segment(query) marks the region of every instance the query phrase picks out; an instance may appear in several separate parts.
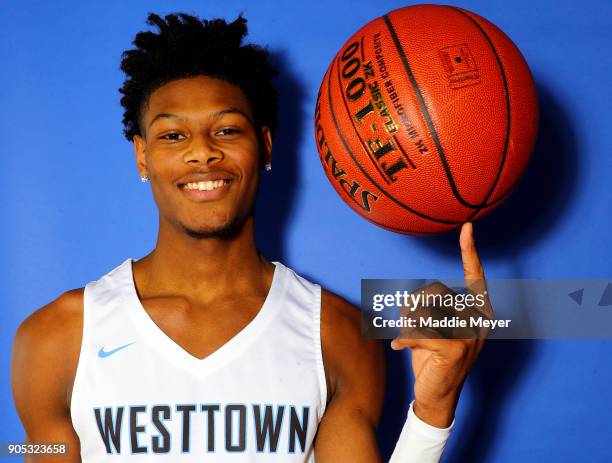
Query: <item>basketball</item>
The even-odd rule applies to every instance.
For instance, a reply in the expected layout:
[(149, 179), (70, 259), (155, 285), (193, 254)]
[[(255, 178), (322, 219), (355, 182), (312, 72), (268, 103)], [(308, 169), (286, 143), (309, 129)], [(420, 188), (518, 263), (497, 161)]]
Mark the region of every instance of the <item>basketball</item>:
[(483, 17), (462, 8), (438, 5), (416, 5), (395, 10), (366, 24), (347, 41), (331, 62), (320, 85), (315, 114), (315, 133), (318, 152), (327, 177), (343, 200), (355, 211), (374, 224), (396, 232), (421, 235), (437, 234), (459, 227), (462, 223), (479, 219), (501, 204), (517, 186), (529, 161), (536, 137), (538, 121), (538, 107), (535, 85), (527, 64), (521, 53), (507, 35)]

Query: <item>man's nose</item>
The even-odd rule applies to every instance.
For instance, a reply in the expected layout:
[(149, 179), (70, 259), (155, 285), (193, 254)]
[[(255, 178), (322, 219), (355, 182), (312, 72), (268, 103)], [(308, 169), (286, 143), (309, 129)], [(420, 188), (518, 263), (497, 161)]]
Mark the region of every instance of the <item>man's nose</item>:
[(212, 164), (221, 161), (224, 157), (222, 150), (215, 146), (205, 136), (197, 136), (192, 138), (189, 148), (185, 153), (184, 158), (185, 162), (192, 163)]

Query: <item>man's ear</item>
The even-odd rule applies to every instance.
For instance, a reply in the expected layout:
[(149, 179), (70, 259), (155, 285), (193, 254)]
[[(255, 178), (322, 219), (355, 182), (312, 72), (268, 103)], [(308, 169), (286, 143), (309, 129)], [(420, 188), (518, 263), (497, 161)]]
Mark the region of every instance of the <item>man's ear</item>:
[(142, 136), (136, 134), (133, 138), (133, 146), (136, 159), (137, 168), (140, 176), (147, 174), (146, 158), (145, 153), (145, 147), (146, 143)]
[(260, 138), (262, 161), (262, 165), (265, 165), (271, 162), (272, 156), (272, 135), (271, 131), (268, 126), (263, 126), (260, 131)]

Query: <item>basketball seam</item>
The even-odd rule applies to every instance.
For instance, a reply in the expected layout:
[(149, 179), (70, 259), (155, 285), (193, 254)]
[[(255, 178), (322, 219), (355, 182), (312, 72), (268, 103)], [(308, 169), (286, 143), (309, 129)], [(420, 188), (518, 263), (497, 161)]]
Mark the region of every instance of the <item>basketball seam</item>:
[[(333, 72), (333, 66), (338, 64), (334, 58), (328, 77), (328, 89), (327, 94), (330, 111), (336, 132), (350, 157), (352, 158), (355, 164), (371, 183), (376, 186), (379, 191), (399, 206), (409, 211), (422, 218), (436, 222), (451, 225), (456, 225), (462, 222), (447, 221), (430, 217), (411, 208), (398, 200), (379, 186), (377, 182), (375, 182), (355, 157), (343, 136), (338, 124), (331, 99), (331, 76)], [(347, 106), (346, 109), (350, 119), (351, 116)], [(339, 91), (342, 92), (341, 86)]]
[(451, 6), (446, 6), (464, 16), (477, 27), (490, 46), (494, 54), (503, 80), (507, 115), (506, 121), (507, 127), (503, 153), (501, 163), (494, 181), (489, 192), (485, 197), (482, 204), (479, 209), (473, 213), (470, 219), (479, 213), (481, 208), (482, 209), (495, 204), (511, 192), (518, 182), (513, 185), (495, 201), (489, 204), (486, 203), (495, 189), (500, 178), (506, 161), (511, 128), (511, 110), (510, 99), (507, 80), (506, 73), (498, 53), (489, 36), (478, 22), (470, 15), (458, 8)]
[[(523, 177), (519, 177), (508, 190), (494, 201), (479, 209), (479, 213), (484, 210), (491, 210), (499, 204), (507, 200), (511, 193), (517, 188), (521, 181)], [(473, 215), (468, 218), (468, 221), (472, 219), (476, 215)]]
[[(404, 234), (413, 234), (428, 235), (426, 236), (432, 235), (436, 235), (442, 232), (432, 232), (412, 230), (408, 230), (404, 228), (393, 227), (373, 219), (369, 217), (364, 217), (365, 219), (374, 224), (381, 227), (391, 231), (398, 232)], [(458, 228), (459, 225), (462, 225), (462, 223), (456, 223), (453, 228), (445, 231), (449, 231)], [(452, 223), (448, 225), (453, 225)]]
[(384, 15), (383, 18), (399, 55), (414, 92), (417, 98), (421, 112), (425, 120), (437, 150), (448, 180), (455, 198), (463, 205), (471, 209), (479, 208), (482, 204), (474, 204), (470, 203), (463, 198), (459, 192), (455, 183), (443, 149), (432, 120), (417, 82), (410, 66), (408, 62), (407, 57), (400, 43), (394, 28), (388, 15)]
[(510, 188), (492, 202), (486, 204), (483, 208), (487, 208), (496, 205), (501, 202), (505, 200), (518, 186), (522, 179), (522, 175), (512, 184)]

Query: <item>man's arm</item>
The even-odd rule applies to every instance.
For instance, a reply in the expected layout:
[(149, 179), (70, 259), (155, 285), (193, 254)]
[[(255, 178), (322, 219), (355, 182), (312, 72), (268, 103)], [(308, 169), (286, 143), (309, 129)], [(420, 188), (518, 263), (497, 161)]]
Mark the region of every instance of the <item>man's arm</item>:
[(374, 340), (364, 340), (360, 333), (360, 311), (343, 299), (324, 290), (322, 297), (321, 312), (321, 333), (324, 363), (328, 388), (328, 406), (319, 427), (315, 443), (315, 454), (318, 463), (334, 463), (348, 461), (355, 463), (365, 463), (380, 462), (380, 458), (375, 433), (381, 411), (384, 396), (385, 380), (385, 360), (382, 342)]
[(14, 341), (11, 378), (13, 394), (16, 408), (25, 430), (27, 443), (67, 444), (68, 452), (64, 457), (26, 456), (25, 461), (30, 463), (47, 462), (80, 462), (80, 452), (79, 439), (72, 425), (69, 407), (70, 395), (79, 355), (82, 332), (83, 288), (65, 293), (57, 299), (30, 315), (19, 327)]
[[(337, 461), (366, 462), (380, 462), (375, 437), (375, 429), (380, 415), (384, 392), (384, 360), (381, 343), (366, 341), (360, 335), (360, 312), (339, 297), (325, 292), (322, 299), (321, 333), (328, 388), (328, 408), (321, 422), (315, 445), (315, 453), (319, 462), (332, 463)], [(437, 462), (440, 458), (453, 423), (455, 410), (463, 384), (483, 345), (485, 339), (406, 339), (396, 338), (391, 345), (394, 350), (412, 349), (412, 366), (415, 378), (414, 393), (415, 398), (391, 460), (395, 462)], [(461, 227), (460, 245), (465, 279), (481, 291), (486, 287), (483, 268), (477, 255), (471, 222)], [(489, 306), (488, 316), (495, 316)]]

